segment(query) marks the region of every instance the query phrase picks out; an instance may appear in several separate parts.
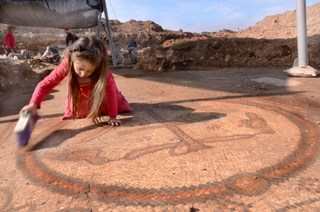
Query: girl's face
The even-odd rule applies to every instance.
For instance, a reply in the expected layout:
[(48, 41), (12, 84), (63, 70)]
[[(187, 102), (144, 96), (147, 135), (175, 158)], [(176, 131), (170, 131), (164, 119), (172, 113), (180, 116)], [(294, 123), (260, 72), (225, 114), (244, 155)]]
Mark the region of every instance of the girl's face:
[(95, 72), (95, 67), (87, 60), (79, 58), (75, 58), (73, 62), (74, 68), (74, 69), (76, 73), (80, 78), (84, 78), (88, 77), (93, 74), (94, 70)]

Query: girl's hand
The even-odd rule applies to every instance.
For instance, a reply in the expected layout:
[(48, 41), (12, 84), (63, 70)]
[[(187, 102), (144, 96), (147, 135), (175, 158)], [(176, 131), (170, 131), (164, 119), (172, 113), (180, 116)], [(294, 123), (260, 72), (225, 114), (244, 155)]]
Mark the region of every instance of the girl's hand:
[(30, 104), (25, 106), (21, 109), (20, 114), (23, 112), (27, 112), (31, 114), (32, 116), (36, 115), (37, 109), (37, 105), (34, 103), (30, 103)]
[(110, 117), (110, 118), (107, 122), (109, 125), (114, 126), (119, 126), (125, 123), (123, 123), (123, 122), (119, 120), (115, 117)]

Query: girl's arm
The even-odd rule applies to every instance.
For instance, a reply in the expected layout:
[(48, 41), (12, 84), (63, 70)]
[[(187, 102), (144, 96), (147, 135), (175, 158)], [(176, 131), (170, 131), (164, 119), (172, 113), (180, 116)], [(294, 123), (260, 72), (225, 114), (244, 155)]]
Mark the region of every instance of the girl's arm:
[(60, 65), (55, 68), (51, 73), (40, 82), (38, 84), (34, 91), (31, 99), (29, 103), (30, 104), (26, 106), (20, 111), (27, 111), (33, 114), (35, 113), (37, 108), (39, 109), (41, 107), (41, 103), (47, 94), (56, 86), (67, 76), (68, 72), (68, 61), (69, 60), (65, 59), (60, 63)]
[(117, 92), (118, 92), (113, 76), (111, 71), (108, 66), (108, 72), (106, 89), (107, 97), (107, 103), (108, 113), (110, 117), (109, 121), (108, 119), (108, 124), (114, 126), (118, 126), (124, 123), (122, 122), (116, 118), (118, 114), (118, 97)]

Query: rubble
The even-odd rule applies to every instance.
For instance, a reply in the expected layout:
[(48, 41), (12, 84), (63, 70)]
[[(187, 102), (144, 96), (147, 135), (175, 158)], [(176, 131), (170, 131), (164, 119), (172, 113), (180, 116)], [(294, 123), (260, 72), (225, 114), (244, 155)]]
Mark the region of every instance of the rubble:
[(0, 94), (13, 88), (17, 89), (18, 88), (23, 88), (24, 85), (29, 83), (31, 81), (36, 81), (38, 78), (37, 74), (33, 71), (27, 63), (26, 61), (20, 61), (22, 60), (15, 61), (11, 58), (0, 57)]
[(209, 38), (207, 39), (198, 39), (197, 41), (189, 40), (180, 41), (176, 42), (172, 41), (156, 48), (148, 48), (144, 49), (139, 59), (138, 68), (141, 69), (157, 71), (168, 71), (183, 70), (193, 68), (196, 66), (215, 67), (256, 67), (269, 66), (286, 67), (291, 64), (292, 64), (297, 54), (296, 42), (295, 39), (287, 40), (260, 40), (249, 38), (235, 38), (231, 39), (225, 38)]

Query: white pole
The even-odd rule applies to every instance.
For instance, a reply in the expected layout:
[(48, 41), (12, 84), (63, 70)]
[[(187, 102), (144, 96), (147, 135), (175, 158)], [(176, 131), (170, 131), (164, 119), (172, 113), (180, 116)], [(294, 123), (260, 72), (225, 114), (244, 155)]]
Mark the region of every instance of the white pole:
[(320, 74), (320, 72), (317, 70), (308, 65), (308, 51), (307, 32), (307, 28), (306, 7), (306, 0), (296, 0), (296, 15), (297, 27), (298, 35), (297, 39), (298, 47), (298, 64), (294, 63), (293, 67), (289, 69), (284, 71), (285, 72), (290, 76), (299, 77), (315, 77)]
[(298, 62), (299, 67), (306, 67), (308, 64), (308, 53), (307, 34), (307, 28), (306, 9), (306, 0), (296, 0), (297, 7), (296, 12), (297, 23), (298, 39), (298, 58), (299, 64)]

